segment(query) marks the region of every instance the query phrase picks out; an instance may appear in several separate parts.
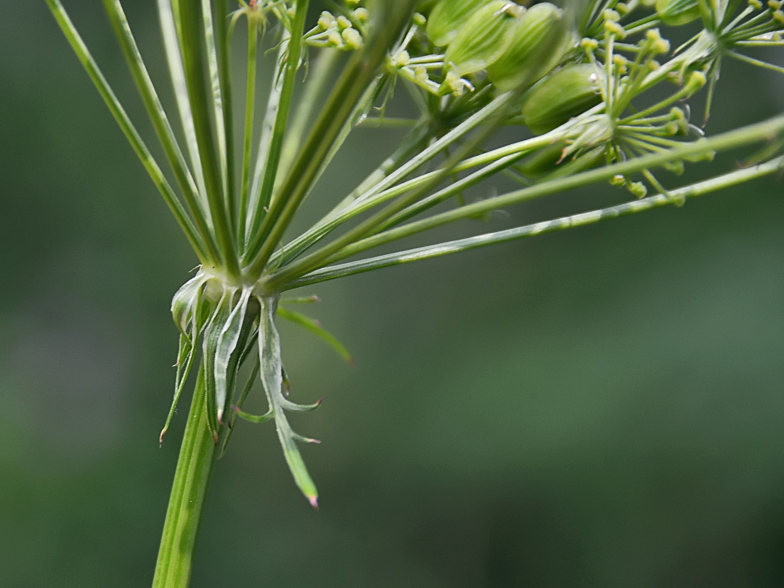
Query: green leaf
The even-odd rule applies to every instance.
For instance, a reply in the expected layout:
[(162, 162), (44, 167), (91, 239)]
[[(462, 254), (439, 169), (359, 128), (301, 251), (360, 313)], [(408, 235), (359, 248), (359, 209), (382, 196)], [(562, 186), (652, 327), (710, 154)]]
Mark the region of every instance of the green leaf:
[(262, 415), (253, 415), (242, 411), (235, 406), (234, 411), (238, 417), (250, 422), (258, 424), (264, 423), (275, 419), (274, 411), (271, 409), (266, 413)]
[(175, 389), (172, 403), (164, 425), (159, 435), (159, 445), (162, 445), (164, 439), (174, 415), (185, 383), (189, 374), (194, 352), (194, 348), (189, 338), (182, 334), (179, 335), (179, 346), (177, 364), (177, 372), (175, 380)]
[(174, 322), (181, 334), (188, 336), (189, 330), (189, 325), (193, 319), (196, 307), (207, 278), (201, 271), (196, 276), (185, 283), (175, 294), (172, 300), (171, 310)]
[(216, 367), (217, 350), (221, 335), (231, 313), (234, 290), (230, 288), (224, 288), (216, 307), (205, 329), (203, 340), (203, 352), (202, 363), (204, 370), (208, 423), (216, 443), (218, 439), (220, 414), (217, 400)]
[[(228, 421), (228, 428), (224, 436), (220, 455), (222, 456), (225, 452), (233, 432), (237, 416), (239, 416), (239, 412), (258, 377), (260, 372), (259, 358), (257, 353), (256, 360), (243, 388), (233, 407), (233, 414), (230, 415)], [(246, 352), (253, 348), (252, 342), (246, 349), (240, 359), (240, 363), (244, 362), (246, 356)], [(252, 333), (249, 338), (251, 342), (255, 341), (257, 333)]]
[[(215, 397), (218, 421), (221, 423), (229, 394), (228, 390), (233, 378), (229, 374), (231, 360), (235, 353), (245, 321), (246, 313), (253, 287), (244, 287), (239, 293), (239, 298), (221, 329), (215, 349), (214, 362)], [(230, 298), (234, 298), (235, 293), (231, 292)], [(235, 366), (237, 365), (235, 357)]]
[(261, 310), (259, 348), (260, 355), (261, 377), (271, 411), (273, 411), (278, 435), (288, 465), (296, 483), (313, 507), (317, 509), (317, 490), (307, 470), (295, 441), (306, 439), (293, 432), (287, 420), (284, 409), (292, 404), (284, 398), (282, 391), (282, 363), (280, 351), (280, 339), (274, 321), (277, 304), (277, 296), (260, 297)]
[(335, 337), (322, 327), (318, 321), (299, 313), (284, 308), (278, 307), (277, 313), (280, 317), (290, 321), (303, 327), (323, 340), (339, 354), (344, 360), (353, 365), (353, 360), (349, 352)]
[(305, 304), (312, 303), (321, 301), (317, 295), (312, 295), (306, 297), (282, 298), (279, 300), (279, 304)]

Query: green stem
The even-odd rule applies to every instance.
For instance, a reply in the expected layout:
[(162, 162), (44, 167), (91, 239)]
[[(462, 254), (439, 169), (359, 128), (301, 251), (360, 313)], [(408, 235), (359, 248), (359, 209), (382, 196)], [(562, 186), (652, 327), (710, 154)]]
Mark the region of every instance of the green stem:
[(252, 237), (260, 228), (259, 224), (262, 218), (267, 218), (260, 213), (269, 208), (277, 175), (289, 113), (292, 101), (296, 76), (299, 69), (302, 46), (302, 38), (309, 1), (305, 0), (297, 0), (293, 28), (288, 47), (288, 52), (279, 103), (268, 154), (265, 166), (259, 201), (260, 210), (256, 211), (250, 233)]
[(206, 407), (203, 369), (200, 369), (181, 447), (166, 516), (152, 588), (186, 588), (189, 584), (194, 548), (206, 492), (216, 452), (216, 446), (207, 425)]
[(47, 4), (69, 43), (98, 91), (162, 196), (183, 231), (202, 262), (210, 262), (212, 258), (196, 228), (162, 172), (124, 110), (65, 11), (59, 0), (46, 0)]
[(286, 50), (290, 42), (290, 34), (284, 28), (271, 79), (265, 112), (261, 127), (261, 133), (259, 138), (252, 182), (249, 194), (248, 209), (245, 213), (246, 223), (244, 230), (245, 240), (242, 245), (242, 254), (244, 255), (247, 248), (248, 235), (252, 235), (252, 227), (260, 225), (261, 219), (255, 219), (256, 215), (264, 216), (266, 212), (259, 204), (264, 171), (269, 155), (275, 123), (280, 105), (284, 77), (283, 72), (286, 60)]
[(258, 25), (252, 19), (248, 19), (248, 47), (247, 70), (245, 130), (243, 150), (242, 173), (240, 189), (241, 189), (238, 225), (238, 249), (242, 250), (245, 240), (245, 228), (248, 206), (248, 197), (250, 186), (250, 163), (252, 147), (255, 98), (258, 34)]
[(335, 88), (328, 99), (280, 190), (258, 233), (250, 235), (250, 243), (244, 259), (249, 265), (249, 275), (258, 279), (302, 201), (322, 169), (322, 163), (329, 154), (346, 121), (355, 112), (355, 105), (371, 82), (414, 7), (414, 0), (403, 0), (392, 3), (379, 3), (380, 21), (375, 23), (376, 33), (364, 51), (354, 56), (336, 83)]
[(492, 104), (487, 125), (467, 143), (463, 145), (458, 153), (447, 158), (446, 162), (437, 172), (431, 181), (403, 196), (322, 248), (270, 274), (268, 287), (272, 288), (273, 282), (277, 285), (315, 270), (326, 261), (332, 261), (331, 257), (342, 249), (370, 239), (367, 235), (372, 234), (375, 230), (389, 219), (415, 203), (453, 171), (455, 166), (477, 148), (498, 125), (492, 123), (506, 112), (509, 106), (519, 95), (515, 92), (508, 92), (498, 97)]
[(303, 91), (302, 97), (295, 111), (283, 144), (276, 183), (282, 179), (291, 167), (304, 140), (314, 112), (318, 112), (323, 97), (333, 79), (333, 73), (341, 58), (340, 51), (328, 49), (322, 51), (308, 71), (309, 80)]
[(330, 211), (326, 216), (307, 231), (283, 247), (278, 255), (273, 256), (272, 261), (285, 263), (296, 257), (312, 245), (328, 234), (332, 229), (340, 224), (329, 224), (361, 196), (375, 187), (415, 154), (427, 141), (431, 135), (426, 123), (414, 129), (403, 141), (399, 147), (349, 195)]
[(217, 247), (207, 224), (205, 213), (199, 201), (198, 189), (177, 143), (167, 117), (142, 59), (119, 0), (103, 0), (106, 11), (125, 56), (130, 70), (154, 128), (159, 139), (198, 231), (211, 258), (218, 259)]
[(439, 257), (446, 255), (548, 233), (587, 225), (668, 205), (680, 205), (686, 200), (727, 188), (755, 179), (781, 172), (784, 167), (784, 157), (779, 157), (766, 163), (733, 172), (679, 189), (670, 191), (668, 195), (661, 194), (609, 207), (515, 228), (422, 247), (325, 267), (314, 271), (285, 285), (284, 291), (374, 270)]
[[(784, 116), (778, 116), (767, 121), (748, 126), (707, 139), (701, 139), (673, 149), (542, 183), (425, 218), (367, 237), (349, 242), (347, 238), (341, 238), (304, 258), (270, 273), (265, 286), (274, 292), (288, 289), (288, 284), (314, 271), (324, 262), (331, 263), (408, 236), (452, 222), (472, 217), (478, 217), (494, 210), (522, 202), (607, 180), (618, 174), (624, 175), (640, 172), (646, 169), (660, 167), (669, 162), (687, 159), (694, 156), (741, 147), (766, 140), (771, 140), (784, 131)], [(375, 218), (371, 218), (346, 235), (352, 238), (365, 225), (369, 225)], [(337, 251), (336, 245), (342, 245)]]
[(220, 249), (223, 271), (232, 278), (238, 278), (240, 274), (237, 252), (231, 230), (227, 199), (224, 199), (224, 185), (219, 153), (221, 141), (217, 139), (208, 105), (214, 105), (218, 95), (207, 89), (213, 87), (212, 78), (208, 77), (208, 61), (212, 58), (205, 54), (206, 42), (203, 31), (203, 14), (194, 3), (185, 2), (176, 4), (174, 13), (180, 36), (181, 51), (187, 88), (207, 194), (207, 199), (214, 226), (216, 239)]

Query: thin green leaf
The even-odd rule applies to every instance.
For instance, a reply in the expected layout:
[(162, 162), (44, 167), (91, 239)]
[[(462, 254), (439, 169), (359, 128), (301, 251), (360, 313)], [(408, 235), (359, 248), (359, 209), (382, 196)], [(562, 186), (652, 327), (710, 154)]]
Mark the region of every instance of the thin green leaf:
[(233, 289), (225, 288), (210, 319), (205, 328), (203, 343), (202, 363), (204, 370), (206, 400), (208, 411), (208, 424), (217, 444), (219, 431), (219, 421), (221, 416), (218, 411), (223, 406), (218, 404), (216, 374), (216, 360), (219, 342), (224, 328), (228, 321), (232, 308)]
[(271, 420), (274, 420), (275, 416), (274, 412), (271, 409), (266, 413), (262, 415), (254, 415), (241, 411), (239, 408), (235, 407), (234, 411), (236, 415), (244, 420), (254, 423), (258, 424), (267, 422)]
[(203, 273), (199, 272), (198, 274), (186, 282), (175, 294), (172, 300), (171, 312), (174, 322), (181, 334), (188, 336), (189, 324), (194, 320), (195, 312), (201, 293), (208, 278)]
[(344, 360), (353, 365), (353, 359), (348, 351), (337, 339), (321, 326), (319, 322), (300, 313), (289, 310), (284, 308), (278, 307), (278, 315), (283, 318), (301, 326), (323, 340), (339, 354)]
[(279, 300), (279, 304), (306, 304), (310, 303), (319, 302), (320, 300), (317, 295), (312, 295), (306, 297), (282, 298)]
[(194, 355), (194, 350), (193, 339), (182, 334), (179, 335), (179, 346), (177, 364), (177, 372), (175, 380), (175, 389), (172, 403), (164, 425), (159, 436), (159, 445), (162, 445), (165, 436), (167, 432), (177, 408), (179, 400), (190, 372)]
[[(215, 395), (218, 421), (221, 423), (229, 394), (229, 388), (233, 379), (229, 374), (230, 363), (235, 353), (245, 321), (247, 308), (252, 292), (252, 287), (245, 287), (240, 292), (240, 296), (221, 329), (215, 349), (214, 362)], [(231, 298), (235, 297), (232, 292)]]
[[(229, 416), (227, 429), (223, 439), (220, 455), (224, 455), (233, 432), (237, 415), (236, 411), (241, 409), (254, 384), (259, 376), (260, 368), (258, 358), (258, 354), (256, 354), (256, 360), (253, 367), (239, 396), (234, 403), (232, 414)], [(244, 362), (245, 355), (243, 351), (243, 355), (240, 359), (240, 363)], [(252, 340), (256, 338), (252, 335), (248, 338)], [(247, 350), (251, 350), (252, 344), (247, 347)]]
[(282, 364), (280, 352), (280, 339), (274, 321), (277, 304), (277, 297), (265, 297), (260, 299), (261, 309), (259, 347), (260, 355), (261, 377), (271, 411), (273, 411), (279, 438), (287, 463), (297, 485), (313, 506), (317, 509), (317, 490), (307, 470), (295, 441), (295, 434), (291, 429), (285, 414), (284, 405), (288, 403), (282, 393)]

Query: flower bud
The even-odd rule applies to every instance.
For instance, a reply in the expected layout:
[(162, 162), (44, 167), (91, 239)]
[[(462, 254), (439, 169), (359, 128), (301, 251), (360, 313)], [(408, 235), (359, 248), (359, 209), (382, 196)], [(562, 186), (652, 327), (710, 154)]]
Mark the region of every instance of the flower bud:
[(516, 22), (512, 30), (508, 47), (496, 61), (487, 66), (488, 76), (498, 90), (504, 92), (520, 86), (530, 86), (544, 76), (558, 64), (569, 47), (573, 40), (566, 23), (562, 10), (549, 3), (542, 3), (534, 6), (526, 12)]
[(455, 39), (463, 26), (477, 10), (489, 2), (487, 0), (442, 0), (436, 4), (427, 20), (426, 33), (435, 46), (447, 46)]
[(363, 7), (358, 7), (353, 12), (354, 17), (361, 23), (365, 23), (370, 19), (370, 14), (367, 9)]
[(331, 13), (327, 11), (323, 11), (320, 16), (318, 20), (318, 25), (322, 30), (327, 30), (333, 27), (336, 23), (336, 19)]
[(360, 33), (355, 29), (350, 27), (342, 30), (341, 36), (347, 47), (354, 50), (360, 49), (363, 45), (363, 39)]
[(686, 24), (700, 18), (701, 14), (699, 4), (699, 0), (656, 0), (655, 6), (658, 17), (667, 25), (676, 26)]
[(497, 0), (485, 6), (476, 12), (461, 29), (448, 48), (445, 54), (445, 61), (461, 76), (474, 73), (487, 67), (498, 59), (508, 47), (515, 24), (523, 9), (517, 5), (503, 0)]
[(601, 102), (602, 98), (600, 87), (602, 78), (599, 70), (590, 64), (579, 64), (577, 65), (568, 65), (545, 80), (532, 90), (523, 107), (522, 112), (525, 123), (534, 134), (546, 133)]

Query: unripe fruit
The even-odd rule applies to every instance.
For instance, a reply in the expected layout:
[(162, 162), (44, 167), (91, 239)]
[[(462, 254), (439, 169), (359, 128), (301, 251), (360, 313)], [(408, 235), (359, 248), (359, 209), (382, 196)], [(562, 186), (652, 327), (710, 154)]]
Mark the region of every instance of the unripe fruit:
[(445, 53), (445, 62), (461, 77), (486, 68), (501, 56), (509, 45), (515, 25), (524, 9), (516, 4), (502, 0), (497, 0), (476, 11), (461, 29)]
[(534, 134), (546, 133), (601, 102), (602, 98), (600, 87), (602, 76), (599, 70), (590, 64), (580, 64), (578, 65), (568, 65), (545, 80), (532, 90), (523, 106), (522, 112), (525, 123)]
[(677, 26), (686, 24), (700, 18), (701, 14), (699, 0), (656, 0), (655, 5), (658, 17), (666, 24), (672, 26)]
[(524, 13), (522, 17), (515, 22), (508, 46), (501, 56), (487, 67), (488, 76), (498, 90), (504, 92), (522, 86), (530, 86), (544, 76), (559, 63), (573, 39), (565, 20), (562, 10), (549, 3), (542, 3), (534, 6)]
[(434, 7), (427, 21), (426, 32), (432, 43), (437, 46), (447, 46), (454, 40), (463, 26), (478, 9), (487, 4), (489, 0), (441, 0)]

